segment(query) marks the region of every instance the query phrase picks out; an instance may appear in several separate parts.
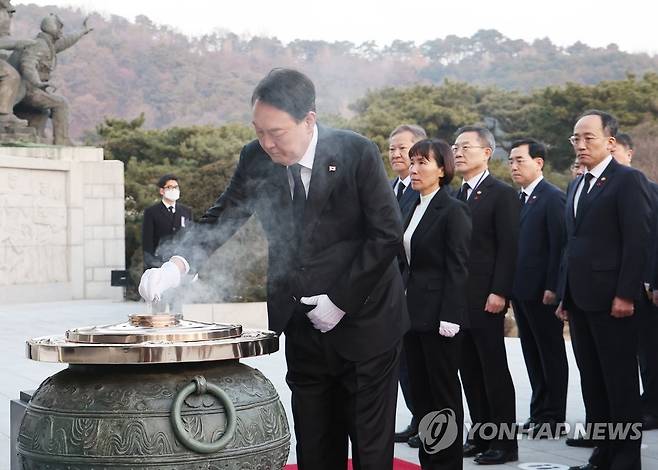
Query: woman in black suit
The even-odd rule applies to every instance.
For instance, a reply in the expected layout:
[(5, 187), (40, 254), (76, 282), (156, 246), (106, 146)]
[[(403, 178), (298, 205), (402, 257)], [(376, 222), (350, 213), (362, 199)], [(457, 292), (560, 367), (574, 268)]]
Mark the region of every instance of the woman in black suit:
[(403, 264), (402, 272), (406, 285), (407, 302), (412, 328), (404, 337), (413, 401), (422, 420), (419, 430), (423, 444), (419, 450), (419, 458), (423, 469), (463, 469), (462, 443), (463, 417), (461, 386), (458, 376), (460, 341), (459, 329), (465, 319), (467, 270), (471, 232), (471, 219), (467, 205), (450, 196), (447, 187), (454, 175), (454, 158), (451, 148), (443, 140), (427, 139), (417, 143), (410, 149), (411, 165), (411, 187), (420, 193), (415, 206), (405, 221)]

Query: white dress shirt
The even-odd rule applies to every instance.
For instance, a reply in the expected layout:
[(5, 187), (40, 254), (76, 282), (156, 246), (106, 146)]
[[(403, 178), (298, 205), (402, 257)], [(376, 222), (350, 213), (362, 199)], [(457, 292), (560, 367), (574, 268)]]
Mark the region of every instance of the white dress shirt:
[[(306, 151), (298, 163), (301, 165), (300, 174), (301, 179), (304, 186), (306, 197), (308, 197), (310, 183), (318, 138), (318, 130), (317, 125), (314, 125), (313, 134), (311, 141)], [(288, 180), (292, 199), (294, 192), (294, 182), (290, 167), (287, 166)]]
[(476, 175), (472, 178), (468, 180), (462, 180), (462, 188), (464, 183), (468, 183), (469, 187), (466, 197), (467, 201), (472, 193), (479, 185), (489, 174), (488, 169), (483, 170), (485, 171)]
[[(601, 176), (613, 158), (612, 155), (609, 155), (597, 165), (587, 172), (592, 174), (593, 176), (590, 181), (589, 188), (587, 188), (586, 192), (589, 192), (595, 183)], [(583, 189), (585, 179), (584, 176), (581, 179), (574, 198), (574, 217), (576, 216), (577, 212), (578, 203), (580, 198), (580, 195)]]
[(411, 239), (414, 233), (433, 197), (437, 194), (440, 189), (440, 187), (428, 195), (420, 195), (420, 203), (416, 206), (408, 226), (404, 233), (403, 242), (405, 252), (408, 264), (410, 265), (411, 249)]
[(521, 190), (522, 192), (526, 194), (526, 202), (528, 201), (532, 193), (536, 187), (543, 179), (543, 175), (541, 175), (526, 187)]
[(170, 207), (174, 208), (170, 211), (173, 213), (177, 212), (176, 211), (176, 203), (174, 202), (173, 204), (169, 204), (164, 201), (164, 199), (162, 199), (162, 203), (164, 204), (168, 211)]
[(397, 194), (398, 188), (400, 183), (404, 184), (403, 194), (405, 193), (410, 186), (411, 182), (411, 178), (410, 174), (403, 180), (402, 181), (398, 175), (396, 183), (393, 189), (395, 194)]

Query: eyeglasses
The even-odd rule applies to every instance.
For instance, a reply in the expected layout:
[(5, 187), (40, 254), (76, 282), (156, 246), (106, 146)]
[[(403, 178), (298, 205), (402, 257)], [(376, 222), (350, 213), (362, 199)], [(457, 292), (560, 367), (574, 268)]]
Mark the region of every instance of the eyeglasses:
[(461, 145), (453, 145), (451, 148), (453, 152), (457, 152), (461, 149), (463, 152), (467, 152), (471, 149), (476, 148), (489, 148), (485, 146)]
[(171, 186), (164, 186), (163, 190), (164, 189), (166, 190), (179, 189), (179, 186), (177, 185), (173, 186), (169, 185)]
[(582, 137), (578, 136), (572, 136), (574, 135), (570, 136), (568, 140), (571, 144), (572, 146), (576, 145), (580, 142), (582, 141), (586, 144), (590, 144), (591, 142), (600, 138), (601, 137), (595, 136), (586, 136)]

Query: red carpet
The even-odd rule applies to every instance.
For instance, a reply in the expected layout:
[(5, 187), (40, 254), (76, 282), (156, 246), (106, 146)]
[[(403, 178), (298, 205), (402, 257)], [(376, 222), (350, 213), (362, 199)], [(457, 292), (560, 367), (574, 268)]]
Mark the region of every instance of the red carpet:
[[(421, 467), (418, 465), (397, 459), (394, 459), (394, 467), (393, 465), (394, 470), (420, 470)], [(293, 464), (284, 466), (284, 470), (296, 470), (298, 465)], [(352, 465), (350, 459), (348, 466), (348, 470), (352, 470)]]

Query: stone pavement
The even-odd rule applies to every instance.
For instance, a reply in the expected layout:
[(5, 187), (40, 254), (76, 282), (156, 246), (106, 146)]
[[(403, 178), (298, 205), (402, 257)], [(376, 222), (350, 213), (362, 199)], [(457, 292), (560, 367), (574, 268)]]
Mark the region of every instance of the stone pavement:
[[(0, 408), (0, 470), (9, 469), (9, 400), (17, 398), (21, 390), (30, 390), (36, 388), (40, 382), (66, 365), (39, 363), (27, 360), (24, 356), (24, 342), (28, 337), (61, 334), (67, 329), (82, 326), (116, 323), (124, 321), (129, 313), (142, 312), (144, 304), (129, 302), (97, 301), (70, 301), (66, 302), (38, 303), (6, 305), (0, 307), (0, 345), (4, 353), (0, 356), (0, 398), (5, 402)], [(495, 468), (548, 469), (564, 469), (570, 465), (578, 465), (586, 462), (591, 450), (568, 448), (563, 440), (523, 440), (519, 442), (520, 461)], [(530, 389), (518, 339), (508, 338), (507, 343), (509, 363), (516, 389), (518, 422), (527, 419), (530, 394)], [(290, 407), (290, 393), (285, 382), (285, 362), (282, 337), (280, 351), (269, 356), (248, 359), (243, 362), (261, 370), (273, 383), (278, 390), (292, 426)], [(583, 422), (584, 412), (580, 392), (578, 375), (570, 345), (566, 346), (569, 354), (570, 376), (567, 419), (570, 423)], [(644, 470), (658, 470), (658, 431), (648, 431), (643, 436), (642, 464)], [(404, 444), (396, 444), (395, 451), (396, 457), (417, 463), (417, 451)], [(405, 428), (411, 416), (404, 406), (400, 392), (397, 413), (398, 429)], [(463, 466), (467, 470), (478, 468), (470, 459), (466, 459)], [(294, 451), (288, 462), (295, 462)], [(39, 297), (35, 291), (35, 300)]]

